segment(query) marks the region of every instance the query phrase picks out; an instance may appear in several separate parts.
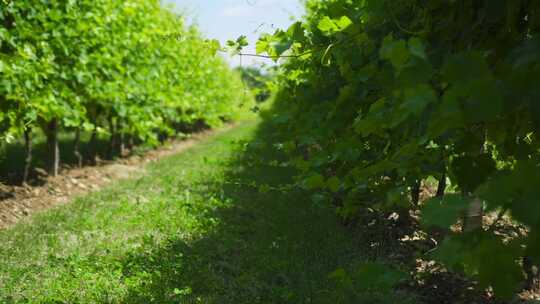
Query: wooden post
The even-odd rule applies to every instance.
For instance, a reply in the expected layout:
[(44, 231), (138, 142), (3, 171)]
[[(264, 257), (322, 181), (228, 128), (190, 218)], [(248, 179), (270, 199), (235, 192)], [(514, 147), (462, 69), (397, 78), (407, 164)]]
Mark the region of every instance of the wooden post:
[(420, 179), (416, 179), (411, 189), (411, 196), (412, 204), (417, 207), (420, 199), (421, 181)]
[(95, 165), (97, 164), (97, 128), (96, 120), (94, 120), (94, 128), (92, 131), (89, 143), (89, 158), (92, 164)]
[[(470, 203), (466, 211), (466, 214), (463, 220), (463, 231), (466, 232), (473, 231), (478, 229), (482, 229), (483, 223), (483, 217), (484, 213), (483, 206), (483, 201), (478, 197), (473, 195), (466, 190), (463, 194), (465, 198), (469, 199)], [(484, 140), (480, 148), (480, 153), (485, 153), (485, 143), (487, 139), (487, 129), (483, 129), (483, 134)]]
[(77, 160), (77, 164), (79, 168), (82, 167), (82, 155), (80, 152), (80, 135), (81, 131), (79, 126), (76, 130), (75, 133), (74, 150), (74, 154)]
[(118, 140), (117, 138), (118, 149), (120, 156), (124, 156), (127, 154), (126, 147), (126, 140), (125, 133), (124, 133), (122, 120), (120, 117), (117, 122), (117, 128)]
[(467, 209), (466, 214), (463, 220), (463, 231), (466, 232), (477, 230), (482, 228), (483, 220), (483, 203), (481, 199), (477, 197), (473, 197), (468, 194), (463, 194), (467, 197), (472, 200), (471, 201)]
[(50, 176), (57, 177), (59, 170), (59, 164), (60, 160), (58, 140), (58, 122), (56, 118), (50, 121), (47, 125), (46, 135), (47, 139), (48, 153), (48, 172)]
[(31, 127), (27, 127), (24, 132), (25, 148), (25, 164), (24, 168), (22, 184), (25, 185), (27, 184), (32, 160), (32, 136), (31, 131), (32, 133)]
[(108, 155), (109, 159), (113, 159), (114, 155), (115, 155), (116, 145), (117, 136), (116, 127), (112, 114), (110, 114), (109, 117), (109, 131), (110, 135), (108, 151)]
[(442, 174), (438, 182), (438, 186), (437, 190), (436, 197), (443, 197), (445, 193), (446, 185), (447, 187), (446, 180), (446, 166), (445, 166), (442, 171)]

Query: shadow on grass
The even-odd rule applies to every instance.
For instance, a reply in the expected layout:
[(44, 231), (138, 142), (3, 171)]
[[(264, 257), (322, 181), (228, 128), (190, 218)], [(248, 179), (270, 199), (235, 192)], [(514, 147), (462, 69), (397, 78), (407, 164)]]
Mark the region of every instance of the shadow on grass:
[[(168, 240), (165, 245), (148, 253), (130, 256), (125, 260), (123, 269), (129, 269), (130, 273), (148, 273), (144, 285), (131, 289), (124, 299), (123, 303), (358, 303), (365, 300), (362, 295), (346, 295), (329, 275), (338, 268), (352, 269), (365, 259), (355, 238), (339, 223), (332, 210), (325, 207), (318, 207), (312, 204), (308, 194), (300, 190), (284, 193), (277, 191), (261, 192), (257, 188), (245, 185), (253, 182), (274, 187), (291, 182), (294, 171), (286, 167), (262, 164), (256, 160), (274, 160), (280, 157), (272, 147), (272, 126), (264, 122), (259, 127), (254, 137), (254, 142), (231, 163), (224, 179), (227, 183), (209, 184), (209, 191), (205, 194), (208, 198), (217, 197), (230, 203), (206, 215), (208, 219), (218, 222), (213, 229), (190, 243), (179, 238)], [(386, 302), (387, 297), (370, 296), (369, 303), (392, 303), (398, 299)]]

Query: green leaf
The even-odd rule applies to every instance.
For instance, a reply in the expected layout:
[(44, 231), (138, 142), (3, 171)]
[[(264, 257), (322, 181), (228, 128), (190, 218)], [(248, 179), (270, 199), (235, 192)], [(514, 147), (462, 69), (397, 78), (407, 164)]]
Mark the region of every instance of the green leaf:
[(466, 82), (471, 80), (489, 77), (490, 73), (489, 68), (485, 60), (481, 54), (477, 52), (469, 52), (465, 53), (461, 53), (449, 56), (446, 61), (441, 72), (444, 80), (449, 83), (458, 82)]
[(428, 105), (437, 101), (437, 97), (435, 92), (428, 84), (422, 84), (417, 86), (410, 88), (405, 89), (404, 94), (404, 103), (400, 106), (402, 112), (411, 115), (418, 116), (425, 110)]
[(382, 59), (389, 60), (396, 69), (401, 69), (409, 59), (410, 55), (409, 51), (407, 47), (407, 43), (403, 40), (396, 40), (390, 35), (384, 38), (383, 43), (380, 50), (380, 56)]
[(424, 204), (421, 211), (422, 216), (421, 221), (422, 224), (429, 227), (435, 226), (447, 229), (452, 225), (456, 223), (458, 219), (462, 216), (469, 205), (469, 201), (465, 200), (460, 194), (448, 194), (441, 198), (437, 197), (427, 200)]
[(386, 106), (387, 104), (386, 99), (382, 98), (375, 102), (371, 105), (368, 113), (365, 117), (358, 117), (355, 121), (354, 125), (355, 131), (365, 137), (373, 133), (376, 133), (384, 128), (388, 119), (385, 115)]
[(411, 54), (420, 58), (428, 60), (427, 59), (427, 57), (425, 53), (425, 48), (422, 42), (419, 38), (415, 37), (413, 37), (408, 41), (409, 50)]
[(474, 192), (480, 185), (486, 181), (488, 177), (496, 171), (496, 164), (490, 154), (482, 154), (481, 155), (475, 156), (467, 155), (455, 158), (451, 164), (451, 172), (459, 187), (467, 192)]
[(540, 204), (537, 203), (540, 196), (540, 171), (536, 162), (531, 160), (517, 161), (513, 168), (505, 171), (498, 172), (477, 190), (478, 195), (487, 201), (490, 210), (495, 210), (501, 208), (509, 208), (512, 214), (512, 218), (533, 228), (540, 226)]
[(304, 184), (307, 189), (310, 189), (323, 188), (325, 185), (324, 177), (322, 175), (318, 174), (313, 174), (306, 179), (304, 180)]
[(478, 280), (482, 288), (492, 287), (496, 295), (504, 299), (510, 299), (515, 293), (519, 284), (523, 279), (521, 268), (517, 262), (518, 258), (524, 254), (518, 245), (512, 244), (505, 245), (498, 237), (486, 232), (475, 233), (462, 235), (455, 235), (446, 238), (433, 254), (436, 260), (455, 271), (464, 272)]
[(326, 16), (322, 18), (317, 27), (320, 30), (324, 33), (328, 33), (333, 32), (337, 30), (337, 26), (333, 20), (330, 17)]
[(351, 20), (346, 16), (342, 16), (335, 22), (340, 32), (346, 29), (351, 25), (353, 24)]
[(321, 20), (318, 25), (317, 28), (325, 34), (328, 35), (343, 31), (349, 27), (352, 23), (352, 22), (347, 16), (343, 16), (338, 19), (331, 19), (330, 17), (326, 16), (321, 19)]
[(473, 122), (480, 122), (495, 121), (502, 112), (503, 114), (504, 92), (497, 84), (497, 80), (488, 78), (489, 79), (474, 79), (467, 83), (466, 87), (461, 88), (467, 93), (468, 97), (464, 103), (464, 107), (466, 118)]
[(232, 53), (233, 54), (237, 54), (241, 52), (243, 48), (249, 44), (246, 36), (242, 35), (235, 40), (228, 40), (226, 43)]
[(417, 57), (412, 57), (409, 61), (400, 71), (396, 79), (401, 87), (412, 87), (418, 85), (424, 84), (428, 84), (432, 81), (434, 73), (433, 67), (425, 60), (420, 59)]
[(395, 286), (402, 281), (408, 278), (408, 274), (402, 271), (396, 270), (389, 266), (381, 263), (366, 263), (361, 266), (357, 274), (359, 284), (361, 289), (365, 290), (374, 291), (387, 292), (391, 290)]
[(294, 23), (288, 28), (287, 33), (288, 37), (295, 42), (299, 42), (300, 43), (304, 41), (306, 39), (304, 30), (302, 22), (299, 21)]
[(247, 46), (249, 43), (246, 36), (245, 35), (241, 35), (241, 36), (237, 38), (236, 43), (241, 47)]
[(269, 51), (270, 44), (272, 37), (272, 36), (268, 34), (263, 34), (256, 43), (256, 53), (259, 54), (266, 52), (268, 53)]
[(340, 183), (340, 179), (338, 177), (334, 176), (335, 177), (332, 177), (326, 181), (326, 185), (330, 191), (334, 192), (334, 193), (339, 191), (341, 182)]
[(272, 54), (270, 55), (277, 56), (281, 56), (285, 51), (289, 50), (293, 43), (293, 41), (288, 37), (286, 33), (280, 30), (278, 30), (273, 36), (270, 45), (273, 50)]
[(192, 294), (192, 289), (189, 287), (185, 287), (187, 288), (177, 289), (179, 288), (174, 288), (173, 293), (176, 295), (182, 295), (184, 296)]
[(372, 78), (376, 73), (376, 68), (374, 65), (370, 64), (368, 64), (356, 72), (356, 76), (354, 77), (360, 81), (365, 82)]
[(268, 185), (267, 184), (263, 184), (258, 187), (258, 192), (264, 194), (264, 193), (268, 193), (271, 189), (272, 188)]
[(343, 268), (338, 268), (333, 272), (328, 275), (328, 277), (333, 279), (340, 280), (340, 281), (348, 278), (348, 276), (346, 272)]
[(405, 208), (409, 207), (409, 203), (405, 196), (406, 191), (405, 187), (395, 187), (386, 191), (386, 198), (385, 202), (381, 205), (381, 209), (392, 211), (396, 209), (397, 207), (400, 208)]
[(219, 50), (221, 50), (221, 46), (219, 40), (215, 39), (210, 39), (212, 40), (207, 40), (207, 41), (209, 48), (210, 52), (212, 55), (216, 55)]
[(348, 288), (353, 286), (353, 283), (350, 277), (347, 273), (344, 268), (339, 268), (334, 271), (328, 275), (328, 277), (338, 283), (340, 287), (344, 288)]

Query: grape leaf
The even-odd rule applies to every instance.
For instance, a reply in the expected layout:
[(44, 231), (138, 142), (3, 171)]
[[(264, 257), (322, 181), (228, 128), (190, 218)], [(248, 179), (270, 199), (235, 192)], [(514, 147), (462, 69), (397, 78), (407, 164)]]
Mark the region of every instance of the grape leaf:
[(443, 197), (437, 197), (427, 200), (422, 207), (421, 212), (422, 216), (421, 223), (429, 227), (434, 226), (447, 229), (452, 225), (456, 223), (459, 217), (463, 215), (469, 204), (468, 200), (464, 199), (462, 195), (456, 194), (448, 194)]
[(387, 265), (380, 263), (366, 263), (360, 267), (356, 276), (361, 289), (365, 290), (386, 292), (390, 291), (393, 287), (402, 281), (408, 278), (407, 273), (394, 269)]

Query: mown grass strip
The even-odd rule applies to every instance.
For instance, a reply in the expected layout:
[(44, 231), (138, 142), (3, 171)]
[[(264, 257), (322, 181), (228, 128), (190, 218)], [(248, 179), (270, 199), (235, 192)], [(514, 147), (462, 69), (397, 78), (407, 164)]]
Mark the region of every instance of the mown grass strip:
[(292, 173), (290, 168), (270, 165), (262, 160), (276, 157), (268, 130), (257, 121), (248, 121), (231, 130), (208, 139), (186, 151), (150, 165), (142, 178), (117, 182), (105, 189), (76, 200), (72, 204), (43, 213), (0, 234), (0, 302), (5, 303), (337, 303), (347, 303), (368, 298), (374, 303), (397, 300), (395, 296), (347, 295), (329, 274), (342, 266), (351, 270), (364, 260), (361, 245), (338, 221), (331, 210), (313, 205), (309, 197), (300, 190), (285, 193), (259, 190), (245, 185), (251, 183), (276, 186), (290, 181)]

